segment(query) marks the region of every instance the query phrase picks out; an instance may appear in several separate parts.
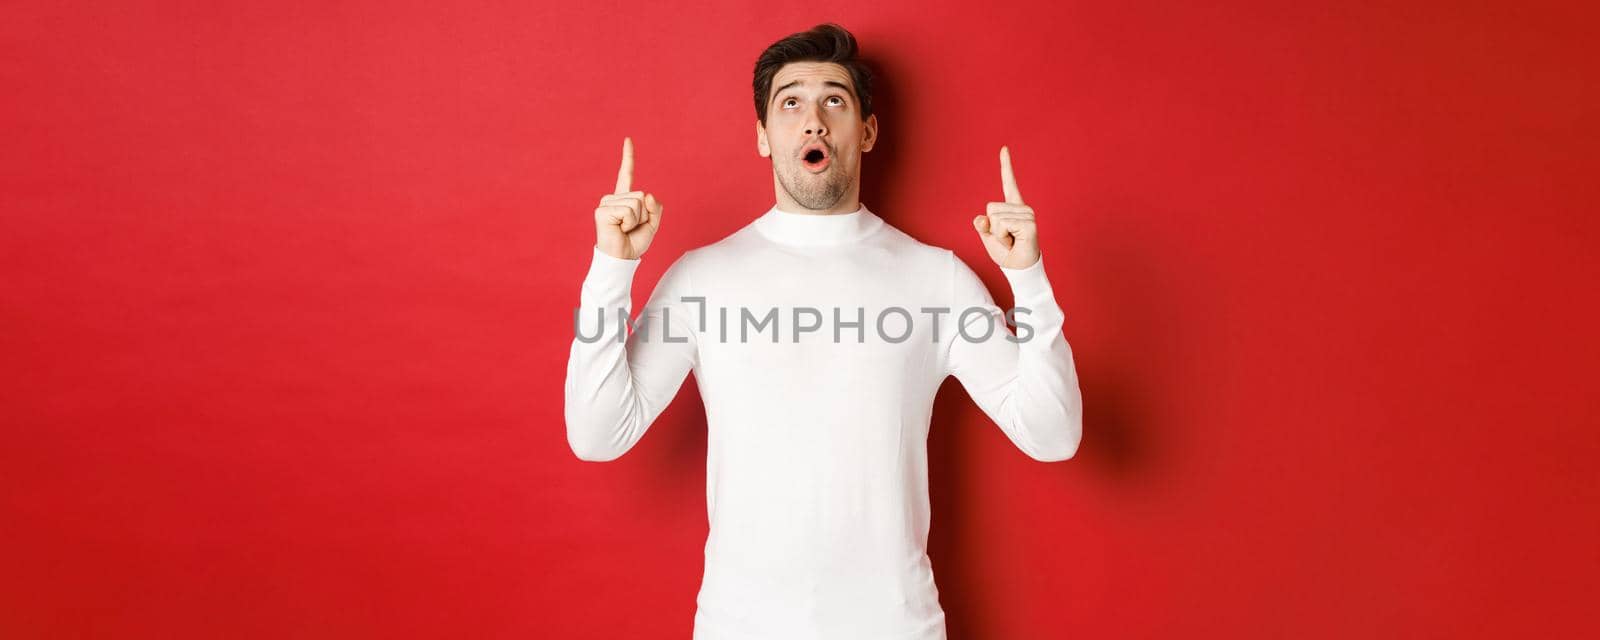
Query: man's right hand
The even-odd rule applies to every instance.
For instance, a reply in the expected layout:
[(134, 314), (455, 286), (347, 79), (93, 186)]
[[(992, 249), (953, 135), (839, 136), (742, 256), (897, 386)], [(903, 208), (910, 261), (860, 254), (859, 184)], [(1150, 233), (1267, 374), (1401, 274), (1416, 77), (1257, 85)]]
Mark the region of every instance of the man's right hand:
[(598, 249), (613, 257), (630, 260), (639, 258), (647, 249), (659, 227), (663, 206), (650, 193), (631, 190), (633, 167), (633, 147), (630, 138), (624, 138), (622, 158), (614, 192), (603, 196), (595, 212)]

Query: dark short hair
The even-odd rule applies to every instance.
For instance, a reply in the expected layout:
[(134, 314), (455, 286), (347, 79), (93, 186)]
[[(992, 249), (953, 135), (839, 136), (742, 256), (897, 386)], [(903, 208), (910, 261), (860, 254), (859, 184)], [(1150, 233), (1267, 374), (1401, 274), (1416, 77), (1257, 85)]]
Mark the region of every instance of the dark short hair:
[(843, 66), (850, 75), (863, 122), (872, 114), (871, 86), (872, 74), (869, 68), (857, 58), (858, 48), (856, 40), (852, 34), (837, 24), (827, 23), (818, 25), (807, 31), (792, 34), (772, 44), (759, 56), (754, 68), (753, 93), (758, 120), (765, 126), (769, 96), (773, 78), (784, 65), (795, 62), (831, 62)]

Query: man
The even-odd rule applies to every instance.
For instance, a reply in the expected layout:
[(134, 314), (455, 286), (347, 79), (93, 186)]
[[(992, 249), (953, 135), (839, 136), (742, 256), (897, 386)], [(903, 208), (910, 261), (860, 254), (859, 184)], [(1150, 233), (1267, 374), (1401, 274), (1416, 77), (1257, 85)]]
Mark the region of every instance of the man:
[(929, 524), (926, 441), (934, 397), (943, 379), (954, 374), (981, 408), (1023, 452), (1040, 461), (1066, 460), (1076, 452), (1081, 436), (1081, 398), (1072, 354), (1061, 333), (1063, 318), (1043, 269), (1033, 211), (1021, 200), (1006, 147), (999, 152), (1004, 198), (972, 220), (978, 237), (1015, 292), (1017, 335), (1013, 335), (978, 276), (949, 250), (923, 244), (885, 222), (858, 201), (860, 157), (877, 143), (878, 120), (871, 112), (871, 76), (858, 60), (854, 36), (831, 23), (784, 38), (762, 53), (755, 68), (756, 138), (760, 156), (772, 158), (776, 206), (718, 242), (689, 251), (667, 267), (633, 333), (623, 341), (633, 274), (660, 226), (664, 207), (651, 193), (632, 189), (633, 145), (626, 138), (615, 192), (602, 197), (595, 212), (597, 241), (581, 293), (578, 334), (572, 345), (565, 389), (568, 442), (579, 459), (614, 460), (637, 442), (693, 370), (707, 411), (707, 503), (710, 529), (693, 633), (696, 640), (805, 639), (921, 640), (945, 638), (944, 617), (925, 547)]

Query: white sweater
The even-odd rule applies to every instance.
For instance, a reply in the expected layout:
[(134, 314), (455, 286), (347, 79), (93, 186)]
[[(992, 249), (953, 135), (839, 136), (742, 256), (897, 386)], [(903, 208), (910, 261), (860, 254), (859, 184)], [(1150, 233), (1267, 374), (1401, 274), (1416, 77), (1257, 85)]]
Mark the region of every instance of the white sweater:
[[(927, 640), (945, 638), (944, 618), (926, 549), (930, 515), (926, 442), (935, 394), (944, 378), (954, 374), (978, 405), (1024, 453), (1040, 461), (1061, 461), (1074, 455), (1081, 437), (1081, 397), (1072, 353), (1061, 332), (1063, 317), (1040, 261), (1024, 269), (1001, 269), (1014, 292), (1018, 330), (1014, 335), (976, 274), (951, 251), (920, 243), (863, 207), (851, 214), (805, 215), (773, 209), (718, 242), (686, 252), (662, 275), (634, 332), (620, 342), (638, 260), (617, 259), (595, 249), (580, 296), (580, 321), (571, 349), (564, 392), (568, 443), (581, 460), (609, 461), (631, 449), (673, 397), (692, 369), (708, 416), (707, 503), (710, 528), (693, 630), (696, 640), (798, 639)], [(956, 324), (970, 306), (985, 310), (966, 313), (969, 330), (961, 333)], [(1001, 317), (985, 340), (985, 320)]]

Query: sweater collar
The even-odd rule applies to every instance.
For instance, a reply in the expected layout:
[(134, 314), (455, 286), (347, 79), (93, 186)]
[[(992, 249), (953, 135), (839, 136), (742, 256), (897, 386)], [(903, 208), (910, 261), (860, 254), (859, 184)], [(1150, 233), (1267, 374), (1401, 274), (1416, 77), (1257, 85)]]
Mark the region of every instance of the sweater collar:
[(793, 213), (781, 210), (775, 205), (754, 222), (756, 229), (769, 239), (780, 244), (803, 246), (820, 246), (848, 244), (862, 240), (883, 225), (883, 220), (862, 205), (852, 213), (830, 214), (809, 214)]

